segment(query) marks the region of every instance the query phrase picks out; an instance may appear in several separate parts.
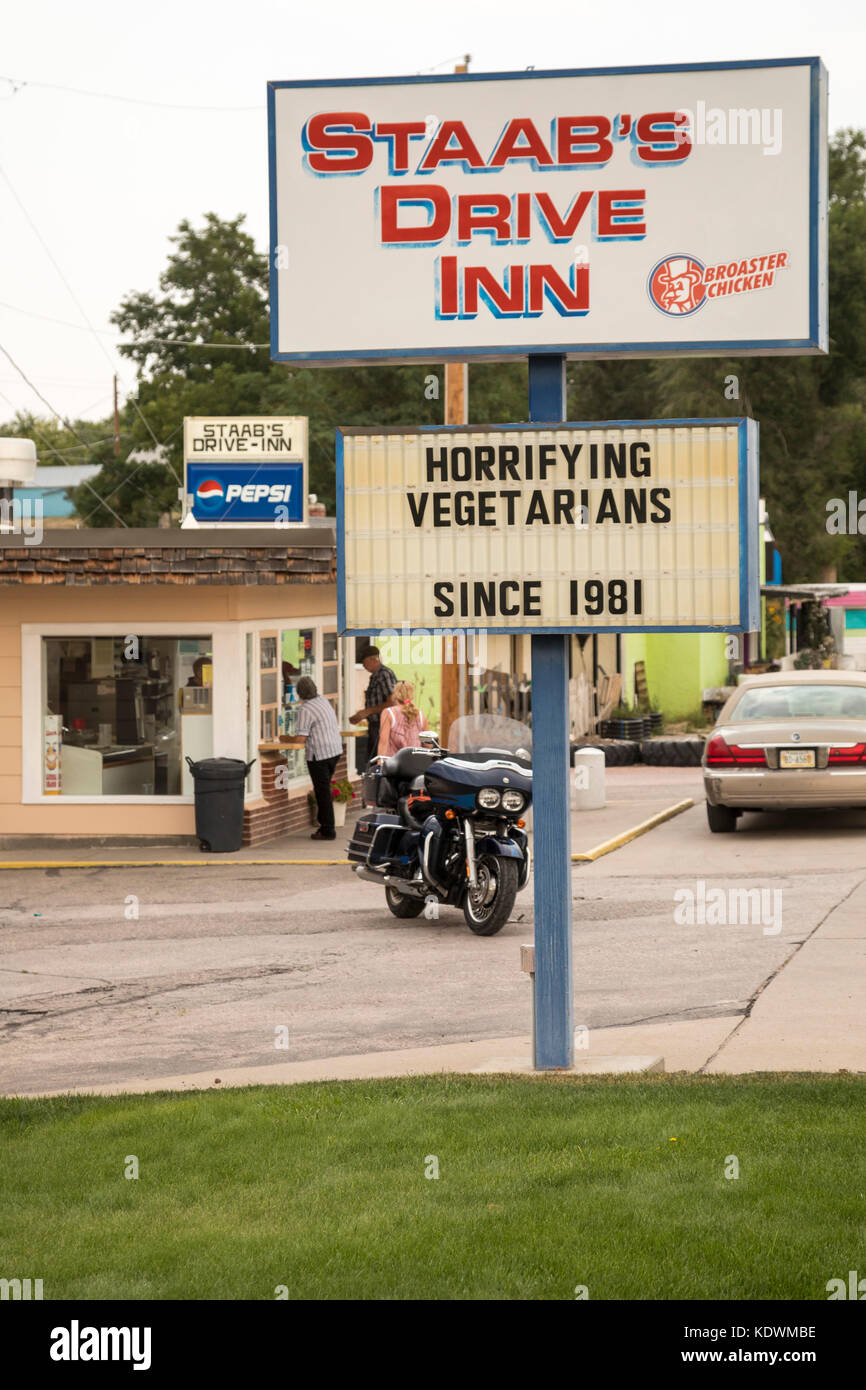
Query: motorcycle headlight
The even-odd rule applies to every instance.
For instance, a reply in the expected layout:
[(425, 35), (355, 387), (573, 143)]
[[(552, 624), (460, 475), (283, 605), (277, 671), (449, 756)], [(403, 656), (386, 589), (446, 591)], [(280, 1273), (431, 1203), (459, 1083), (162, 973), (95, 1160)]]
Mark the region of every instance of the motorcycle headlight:
[(478, 804), (481, 808), (491, 810), (497, 808), (500, 804), (500, 792), (495, 788), (483, 788), (478, 793), (477, 799)]
[(523, 809), (525, 802), (525, 798), (522, 793), (514, 790), (507, 790), (502, 795), (502, 803), (503, 809), (509, 812), (518, 812)]

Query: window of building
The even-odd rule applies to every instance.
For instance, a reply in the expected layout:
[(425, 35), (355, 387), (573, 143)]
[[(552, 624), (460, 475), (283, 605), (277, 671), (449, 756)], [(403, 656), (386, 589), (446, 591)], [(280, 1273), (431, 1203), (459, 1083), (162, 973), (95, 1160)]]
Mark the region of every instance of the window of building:
[[(297, 693), (297, 683), (300, 677), (305, 675), (316, 679), (317, 642), (321, 635), (316, 628), (284, 629), (280, 635), (281, 666), (283, 687), (282, 692), (282, 734), (289, 735), (296, 733), (300, 703)], [(306, 777), (306, 766), (304, 752), (300, 749), (288, 749), (286, 756), (289, 778)]]
[(339, 673), (340, 666), (339, 657), (339, 641), (336, 631), (322, 633), (322, 680), (321, 693), (330, 701), (339, 720), (339, 690), (340, 686)]
[(260, 738), (262, 742), (269, 742), (276, 739), (279, 733), (279, 675), (277, 665), (277, 635), (261, 633), (259, 645), (259, 669)]
[(213, 668), (211, 636), (170, 637), (126, 636), (42, 638), (43, 743), (42, 756), (43, 793), (63, 796), (192, 795), (193, 786), (186, 761), (213, 755)]

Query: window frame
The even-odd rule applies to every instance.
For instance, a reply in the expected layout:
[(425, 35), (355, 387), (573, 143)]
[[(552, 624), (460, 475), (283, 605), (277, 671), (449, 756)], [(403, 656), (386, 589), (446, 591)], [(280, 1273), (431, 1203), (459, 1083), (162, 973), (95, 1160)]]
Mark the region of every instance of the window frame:
[(80, 795), (46, 794), (43, 790), (43, 719), (44, 693), (43, 638), (123, 637), (133, 634), (142, 637), (201, 637), (210, 639), (213, 658), (213, 740), (224, 739), (233, 756), (243, 756), (243, 747), (235, 751), (231, 715), (234, 686), (238, 686), (240, 708), (245, 707), (245, 679), (235, 680), (238, 664), (234, 647), (239, 636), (236, 623), (183, 621), (143, 622), (133, 619), (127, 622), (42, 622), (21, 624), (22, 804), (62, 806), (77, 805), (140, 805), (145, 806), (194, 805), (194, 795)]
[[(43, 638), (123, 637), (133, 634), (143, 637), (210, 637), (213, 656), (213, 746), (220, 756), (234, 756), (247, 762), (252, 755), (256, 758), (247, 781), (246, 802), (262, 798), (258, 738), (253, 755), (248, 750), (246, 712), (246, 636), (253, 637), (253, 684), (250, 714), (256, 734), (260, 729), (260, 636), (277, 634), (277, 686), (280, 705), (283, 696), (279, 635), (284, 630), (316, 630), (316, 681), (321, 689), (323, 632), (336, 632), (341, 644), (336, 614), (307, 616), (301, 615), (228, 621), (182, 620), (143, 622), (131, 616), (130, 620), (21, 623), (21, 650), (22, 791), (20, 803), (57, 806), (90, 805), (193, 806), (195, 795), (47, 795), (43, 790)], [(295, 790), (309, 783), (306, 774), (289, 780), (289, 789)], [(340, 661), (344, 672), (348, 664), (340, 645)]]

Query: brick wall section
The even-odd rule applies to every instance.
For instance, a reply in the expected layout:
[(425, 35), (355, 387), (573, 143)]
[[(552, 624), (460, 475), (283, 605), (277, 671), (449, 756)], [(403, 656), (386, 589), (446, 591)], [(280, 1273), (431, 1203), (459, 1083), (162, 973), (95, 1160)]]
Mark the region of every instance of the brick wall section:
[(333, 582), (335, 572), (333, 547), (326, 542), (320, 546), (228, 547), (161, 547), (157, 544), (123, 547), (0, 547), (0, 583), (77, 586), (136, 584), (214, 585), (245, 584), (261, 586)]
[[(290, 790), (275, 786), (277, 769), (284, 765), (282, 758), (266, 756), (262, 757), (261, 772), (262, 799), (246, 805), (244, 813), (243, 846), (254, 847), (308, 827), (311, 834), (316, 822), (311, 820), (308, 798), (311, 785)], [(347, 776), (345, 751), (338, 762), (334, 776), (339, 780)], [(361, 780), (359, 776), (352, 784), (359, 790)], [(358, 796), (356, 804), (361, 804)]]

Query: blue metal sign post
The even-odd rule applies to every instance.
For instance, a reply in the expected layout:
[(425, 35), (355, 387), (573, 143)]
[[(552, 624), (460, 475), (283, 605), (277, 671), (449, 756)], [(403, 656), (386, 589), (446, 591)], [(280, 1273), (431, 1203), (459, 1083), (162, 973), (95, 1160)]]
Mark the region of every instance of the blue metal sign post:
[[(535, 968), (535, 1065), (537, 1070), (568, 1068), (574, 1063), (571, 858), (569, 775), (569, 636), (544, 634), (531, 637), (532, 670)], [(529, 356), (529, 415), (532, 423), (560, 423), (566, 419), (565, 356)]]

